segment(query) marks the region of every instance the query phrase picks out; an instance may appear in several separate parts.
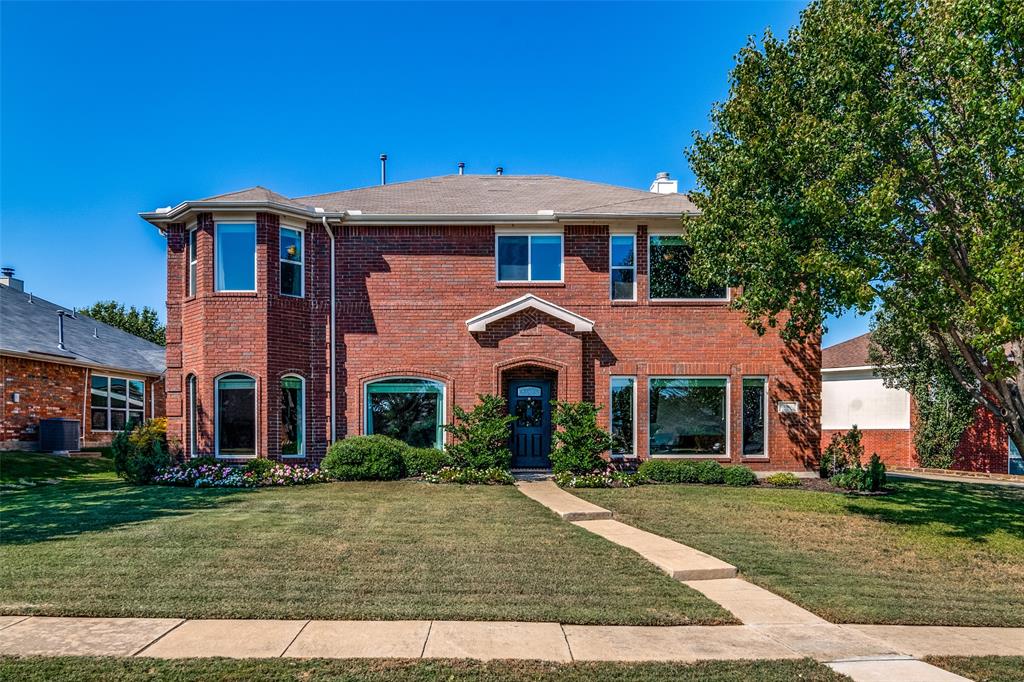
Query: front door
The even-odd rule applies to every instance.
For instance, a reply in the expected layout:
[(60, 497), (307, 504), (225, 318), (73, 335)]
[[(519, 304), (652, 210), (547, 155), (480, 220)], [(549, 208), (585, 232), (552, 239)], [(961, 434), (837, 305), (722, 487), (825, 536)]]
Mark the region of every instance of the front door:
[(512, 424), (512, 433), (511, 448), (513, 456), (513, 468), (550, 468), (551, 427), (550, 380), (514, 380), (509, 382), (509, 412), (517, 418)]

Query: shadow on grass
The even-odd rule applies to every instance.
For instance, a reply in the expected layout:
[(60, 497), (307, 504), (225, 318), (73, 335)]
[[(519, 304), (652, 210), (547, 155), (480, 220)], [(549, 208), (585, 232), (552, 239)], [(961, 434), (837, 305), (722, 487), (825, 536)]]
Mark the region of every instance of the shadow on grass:
[(112, 528), (162, 517), (179, 516), (231, 503), (231, 498), (239, 499), (249, 491), (166, 487), (160, 486), (134, 486), (115, 479), (81, 479), (21, 490), (5, 491), (0, 495), (0, 543), (5, 544), (27, 544)]
[(988, 537), (998, 532), (1005, 532), (1019, 539), (1024, 539), (1024, 489), (952, 482), (900, 481), (890, 483), (894, 489), (893, 494), (878, 498), (858, 498), (849, 502), (846, 510), (900, 526), (923, 526), (937, 524), (947, 527), (941, 533), (947, 536), (962, 538), (978, 542), (986, 542)]

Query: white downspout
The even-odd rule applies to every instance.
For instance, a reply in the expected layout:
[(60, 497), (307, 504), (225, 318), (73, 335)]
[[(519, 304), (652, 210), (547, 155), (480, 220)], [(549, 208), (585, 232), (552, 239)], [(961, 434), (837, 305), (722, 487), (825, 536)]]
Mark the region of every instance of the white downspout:
[(336, 303), (336, 261), (335, 234), (330, 225), (326, 216), (321, 219), (330, 239), (330, 294), (329, 355), (330, 372), (329, 381), (329, 389), (331, 398), (330, 413), (330, 442), (328, 446), (336, 440), (336, 408), (337, 404), (336, 385), (336, 337), (335, 333)]

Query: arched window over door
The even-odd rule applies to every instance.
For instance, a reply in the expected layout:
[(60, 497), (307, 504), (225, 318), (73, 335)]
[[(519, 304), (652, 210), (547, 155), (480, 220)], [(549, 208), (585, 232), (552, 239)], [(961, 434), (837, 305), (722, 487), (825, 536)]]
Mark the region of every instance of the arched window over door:
[(295, 375), (287, 375), (281, 378), (280, 387), (281, 391), (279, 417), (279, 451), (282, 457), (301, 457), (305, 455), (306, 430), (305, 425), (305, 383), (302, 377)]
[(217, 379), (215, 388), (216, 398), (216, 456), (228, 458), (256, 457), (257, 428), (256, 409), (256, 381), (251, 377), (241, 374), (228, 374)]
[(388, 435), (415, 447), (430, 447), (441, 448), (443, 443), (444, 395), (444, 385), (436, 381), (408, 377), (383, 379), (367, 384), (365, 389), (366, 415), (366, 433)]

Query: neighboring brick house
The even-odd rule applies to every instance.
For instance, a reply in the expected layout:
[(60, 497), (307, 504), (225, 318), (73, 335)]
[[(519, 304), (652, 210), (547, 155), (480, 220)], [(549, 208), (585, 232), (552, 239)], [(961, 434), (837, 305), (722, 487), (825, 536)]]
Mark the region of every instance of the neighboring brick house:
[(166, 234), (168, 250), (167, 407), (170, 432), (181, 439), (190, 455), (214, 454), (230, 461), (259, 456), (317, 463), (332, 440), (355, 434), (387, 433), (417, 445), (442, 446), (454, 405), (471, 408), (483, 392), (504, 395), (517, 419), (511, 444), (516, 468), (546, 468), (551, 444), (550, 399), (585, 400), (601, 404), (600, 423), (614, 433), (616, 458), (692, 457), (744, 463), (761, 470), (804, 470), (813, 466), (820, 438), (820, 344), (787, 345), (773, 332), (758, 337), (728, 305), (729, 290), (702, 290), (689, 282), (681, 218), (696, 209), (668, 177), (659, 177), (650, 192), (550, 176), (459, 175), (291, 199), (259, 187), (140, 214)]
[(39, 421), (48, 418), (66, 418), (80, 421), (81, 447), (106, 445), (127, 421), (162, 416), (164, 412), (164, 349), (160, 346), (25, 292), (23, 281), (13, 278), (13, 271), (6, 269), (0, 280), (0, 378), (3, 394), (0, 404), (0, 449), (35, 450), (39, 443)]
[[(867, 454), (877, 452), (889, 466), (919, 467), (914, 444), (914, 428), (917, 418), (915, 402), (907, 391), (884, 386), (871, 364), (868, 353), (870, 334), (864, 334), (822, 350), (822, 449), (827, 445), (833, 434), (846, 431), (855, 425), (863, 431), (863, 446)], [(1010, 442), (1005, 429), (990, 412), (978, 406), (973, 421), (964, 432), (954, 455), (953, 469), (989, 473), (1024, 473), (1018, 453), (1010, 451)]]

